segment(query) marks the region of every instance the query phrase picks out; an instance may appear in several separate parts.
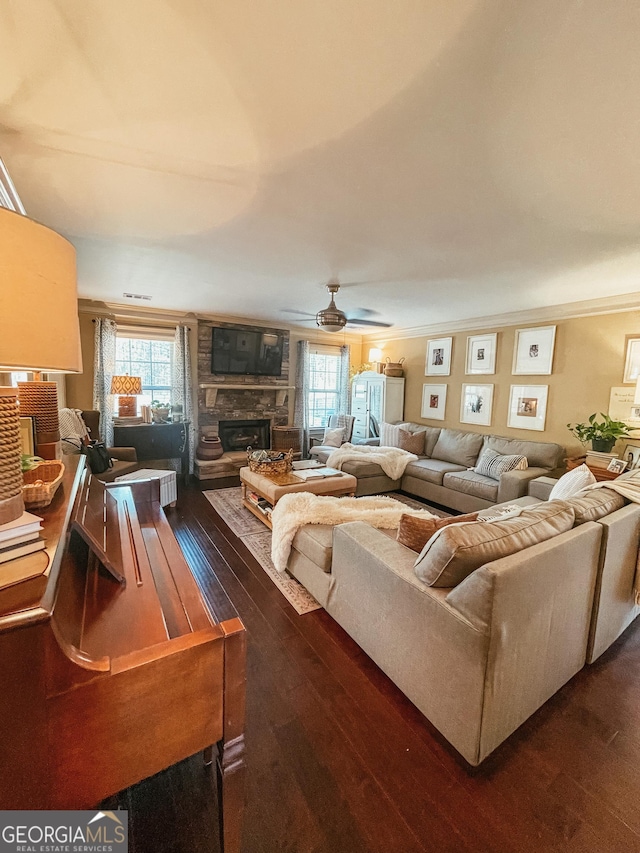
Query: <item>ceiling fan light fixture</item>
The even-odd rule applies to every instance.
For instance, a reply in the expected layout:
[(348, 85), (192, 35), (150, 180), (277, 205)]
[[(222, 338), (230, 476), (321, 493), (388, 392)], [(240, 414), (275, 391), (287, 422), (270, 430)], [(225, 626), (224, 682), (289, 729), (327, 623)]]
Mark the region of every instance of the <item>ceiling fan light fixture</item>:
[(319, 328), (329, 332), (339, 332), (347, 325), (347, 317), (338, 309), (334, 306), (330, 306), (320, 311), (316, 315), (316, 323)]

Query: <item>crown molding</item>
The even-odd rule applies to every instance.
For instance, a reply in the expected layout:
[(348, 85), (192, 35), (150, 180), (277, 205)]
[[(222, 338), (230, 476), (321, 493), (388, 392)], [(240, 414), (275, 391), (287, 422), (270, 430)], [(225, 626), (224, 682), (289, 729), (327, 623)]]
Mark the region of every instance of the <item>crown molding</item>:
[(290, 324), (275, 323), (264, 319), (233, 315), (186, 312), (179, 312), (156, 308), (138, 306), (132, 307), (122, 304), (83, 299), (78, 299), (78, 313), (104, 316), (149, 325), (172, 325), (188, 323), (200, 320), (204, 322), (224, 322), (266, 326), (293, 333), (296, 337), (309, 338), (309, 340), (339, 346), (344, 343), (361, 345), (362, 335), (347, 332), (333, 333), (324, 332), (320, 329)]
[(479, 330), (486, 331), (506, 326), (537, 323), (617, 313), (622, 313), (640, 310), (640, 292), (592, 300), (588, 300), (482, 317), (461, 319), (456, 321), (391, 330), (387, 333), (366, 333), (363, 337), (363, 344), (371, 345), (375, 341), (388, 342), (410, 338), (421, 337), (450, 333)]

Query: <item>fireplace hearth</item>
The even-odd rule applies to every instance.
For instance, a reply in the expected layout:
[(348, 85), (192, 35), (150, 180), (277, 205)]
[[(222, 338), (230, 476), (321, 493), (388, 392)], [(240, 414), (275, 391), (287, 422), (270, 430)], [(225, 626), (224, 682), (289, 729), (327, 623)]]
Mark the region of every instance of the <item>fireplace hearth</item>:
[(254, 449), (270, 449), (270, 433), (271, 423), (270, 419), (255, 419), (251, 420), (224, 420), (219, 422), (218, 431), (224, 452), (242, 451), (250, 447)]

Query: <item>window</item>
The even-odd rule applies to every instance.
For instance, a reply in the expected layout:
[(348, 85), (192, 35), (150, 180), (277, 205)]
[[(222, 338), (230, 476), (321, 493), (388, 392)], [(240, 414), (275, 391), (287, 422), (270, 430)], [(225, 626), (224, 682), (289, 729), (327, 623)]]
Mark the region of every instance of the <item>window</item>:
[(309, 352), (309, 375), (307, 405), (307, 422), (310, 429), (325, 427), (330, 416), (338, 413), (339, 401), (340, 366), (341, 356), (339, 348), (328, 346), (316, 346)]
[(137, 398), (138, 406), (149, 405), (154, 400), (164, 403), (171, 403), (171, 391), (173, 348), (173, 339), (149, 339), (135, 336), (127, 336), (127, 330), (123, 330), (122, 334), (118, 333), (116, 344), (116, 358), (115, 371), (116, 375), (140, 376), (142, 381), (143, 395)]

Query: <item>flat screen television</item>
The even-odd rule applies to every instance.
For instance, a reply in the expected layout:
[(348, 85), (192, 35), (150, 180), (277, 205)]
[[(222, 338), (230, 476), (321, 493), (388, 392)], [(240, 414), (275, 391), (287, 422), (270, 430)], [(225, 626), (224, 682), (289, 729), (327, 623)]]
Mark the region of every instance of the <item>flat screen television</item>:
[(264, 376), (280, 376), (282, 367), (283, 343), (283, 335), (274, 333), (261, 332), (241, 327), (212, 327), (212, 351), (211, 370), (213, 374), (253, 375)]

